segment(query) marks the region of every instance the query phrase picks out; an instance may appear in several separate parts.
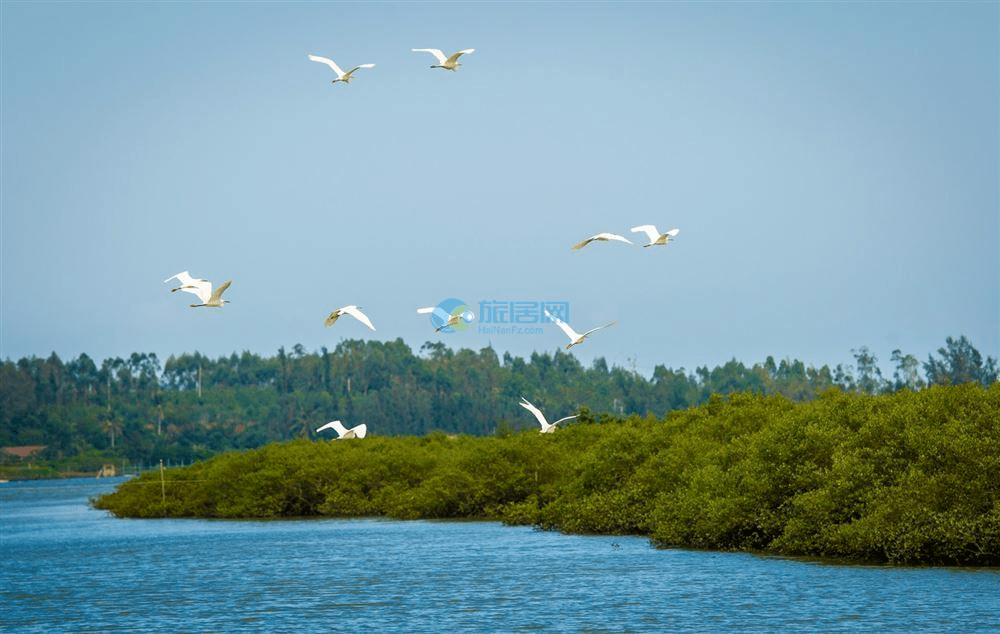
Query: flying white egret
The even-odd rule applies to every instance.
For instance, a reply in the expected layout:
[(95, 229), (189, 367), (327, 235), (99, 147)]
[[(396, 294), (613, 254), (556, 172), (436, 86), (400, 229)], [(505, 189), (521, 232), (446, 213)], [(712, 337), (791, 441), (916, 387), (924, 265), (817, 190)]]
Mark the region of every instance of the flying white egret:
[(459, 323), (461, 320), (462, 314), (456, 315), (450, 315), (444, 323), (436, 328), (434, 332), (440, 332), (442, 329), (453, 326)]
[(615, 325), (618, 322), (614, 320), (608, 323), (589, 330), (582, 334), (577, 333), (567, 324), (552, 314), (546, 309), (544, 311), (546, 316), (556, 323), (559, 328), (569, 337), (570, 341), (565, 347), (568, 351), (572, 346), (582, 343), (587, 336), (596, 331), (605, 328)]
[(572, 247), (573, 250), (578, 250), (594, 241), (620, 241), (629, 244), (633, 244), (631, 241), (624, 237), (619, 235), (606, 232), (602, 232), (588, 238)]
[(448, 315), (443, 324), (435, 329), (435, 332), (439, 332), (445, 328), (454, 326), (463, 321), (470, 322), (472, 318), (471, 315), (471, 311), (464, 311), (456, 314)]
[(521, 402), (519, 404), (533, 414), (541, 425), (540, 433), (552, 433), (555, 431), (556, 425), (566, 420), (577, 418), (577, 415), (568, 416), (549, 424), (541, 411), (535, 406), (522, 396)]
[(228, 289), (233, 280), (228, 280), (213, 291), (211, 283), (207, 282), (199, 289), (198, 296), (203, 302), (199, 304), (191, 304), (190, 307), (223, 307), (224, 303), (229, 303), (229, 300), (224, 300), (220, 297)]
[(438, 317), (444, 323), (435, 329), (437, 333), (445, 328), (455, 326), (462, 322), (470, 323), (475, 317), (471, 310), (465, 310), (456, 314), (450, 314), (438, 306), (418, 308), (416, 312), (420, 314), (436, 313)]
[(674, 228), (662, 234), (659, 233), (654, 225), (641, 225), (632, 228), (631, 232), (645, 232), (649, 238), (650, 242), (641, 246), (646, 247), (657, 245), (664, 245), (671, 241), (672, 238), (679, 234), (679, 228)]
[(442, 51), (438, 49), (428, 48), (410, 49), (414, 52), (426, 52), (431, 53), (440, 63), (429, 66), (432, 68), (444, 68), (455, 72), (462, 64), (457, 61), (461, 55), (473, 53), (475, 49), (466, 49), (456, 52), (447, 58)]
[(338, 77), (331, 83), (342, 82), (347, 84), (351, 81), (353, 73), (360, 68), (373, 68), (376, 64), (362, 64), (355, 67), (346, 73), (340, 69), (338, 65), (333, 60), (323, 57), (312, 55), (307, 56), (312, 61), (324, 64), (330, 67)]
[(373, 331), (376, 330), (369, 318), (360, 310), (358, 306), (353, 305), (349, 305), (337, 309), (331, 312), (324, 322), (327, 327), (332, 325), (342, 316), (346, 314), (353, 317), (365, 325)]
[(364, 438), (367, 432), (367, 428), (366, 424), (361, 424), (349, 429), (345, 428), (341, 421), (337, 420), (327, 423), (316, 430), (317, 433), (329, 428), (333, 428), (338, 434), (338, 439)]
[(201, 289), (207, 287), (209, 296), (211, 292), (211, 283), (207, 280), (191, 277), (188, 271), (183, 271), (163, 281), (165, 283), (173, 279), (177, 279), (181, 285), (171, 289), (171, 293), (179, 290), (197, 295), (201, 298)]

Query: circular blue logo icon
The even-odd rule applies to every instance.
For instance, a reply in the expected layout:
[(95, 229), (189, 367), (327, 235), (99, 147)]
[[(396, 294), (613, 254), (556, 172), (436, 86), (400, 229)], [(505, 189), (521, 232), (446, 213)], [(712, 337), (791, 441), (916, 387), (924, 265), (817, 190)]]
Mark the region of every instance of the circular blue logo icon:
[(450, 298), (440, 302), (430, 314), (431, 321), (436, 331), (448, 333), (465, 330), (476, 317), (468, 305), (458, 299)]

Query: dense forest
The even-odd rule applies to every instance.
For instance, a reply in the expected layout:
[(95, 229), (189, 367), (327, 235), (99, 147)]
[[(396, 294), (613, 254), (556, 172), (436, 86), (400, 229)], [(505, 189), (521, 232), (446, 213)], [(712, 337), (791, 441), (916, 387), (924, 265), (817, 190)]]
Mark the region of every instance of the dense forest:
[(745, 393), (710, 397), (705, 404), (659, 417), (581, 413), (579, 420), (547, 435), (534, 430), (483, 437), (442, 434), (322, 442), (300, 439), (243, 452), (230, 452), (184, 468), (148, 472), (93, 502), (121, 517), (277, 518), (301, 516), (490, 519), (576, 533), (648, 535), (657, 545), (764, 552), (895, 563), (1000, 566), (1000, 382), (987, 388), (971, 383), (872, 396), (831, 388), (810, 402), (796, 403), (782, 396)]
[[(54, 353), (46, 359), (32, 357), (0, 362), (0, 446), (46, 445), (34, 459), (63, 459), (78, 455), (135, 465), (190, 463), (227, 450), (257, 448), (271, 442), (317, 436), (313, 430), (331, 419), (341, 419), (350, 425), (364, 422), (373, 436), (425, 435), (434, 431), (481, 436), (533, 428), (538, 424), (517, 402), (525, 395), (553, 420), (584, 409), (616, 415), (660, 416), (706, 403), (713, 394), (751, 393), (783, 396), (795, 402), (807, 402), (833, 387), (849, 393), (879, 394), (970, 382), (988, 385), (997, 380), (997, 360), (983, 357), (964, 336), (951, 339), (925, 362), (896, 350), (890, 357), (896, 368), (892, 377), (882, 377), (877, 360), (866, 347), (853, 351), (854, 365), (816, 368), (791, 359), (765, 361), (748, 367), (735, 359), (717, 368), (673, 369), (658, 365), (649, 379), (627, 368), (611, 367), (600, 357), (588, 369), (566, 351), (534, 353), (527, 359), (497, 354), (492, 348), (452, 350), (441, 343), (426, 343), (416, 355), (401, 339), (388, 342), (352, 340), (310, 354), (300, 344), (267, 358), (248, 352), (212, 359), (197, 353), (169, 357), (162, 364), (155, 354), (134, 353), (128, 358), (105, 359), (99, 366), (86, 353), (65, 363)], [(0, 460), (17, 461), (6, 454)]]

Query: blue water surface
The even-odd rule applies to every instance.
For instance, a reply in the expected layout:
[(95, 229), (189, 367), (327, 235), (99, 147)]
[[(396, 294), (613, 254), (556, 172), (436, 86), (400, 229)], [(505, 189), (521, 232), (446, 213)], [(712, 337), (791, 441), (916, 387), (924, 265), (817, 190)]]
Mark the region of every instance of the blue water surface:
[(109, 478), (0, 483), (0, 630), (15, 632), (300, 632), (304, 631), (507, 632), (535, 631), (576, 632), (981, 631), (1000, 630), (1000, 571), (992, 569), (909, 568), (841, 565), (745, 554), (655, 549), (643, 538), (575, 536), (486, 522), (354, 520), (230, 521), (206, 520), (122, 520), (88, 506), (87, 497), (112, 490), (122, 479)]

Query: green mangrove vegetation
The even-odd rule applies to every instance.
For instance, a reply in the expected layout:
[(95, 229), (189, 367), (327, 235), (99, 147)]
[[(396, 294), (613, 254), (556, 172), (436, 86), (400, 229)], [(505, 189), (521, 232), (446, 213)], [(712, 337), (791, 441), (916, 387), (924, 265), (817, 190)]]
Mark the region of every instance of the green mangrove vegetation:
[(748, 551), (902, 564), (1000, 566), (1000, 385), (967, 384), (871, 395), (831, 388), (809, 402), (796, 402), (780, 394), (740, 393), (712, 396), (699, 406), (655, 416), (594, 414), (581, 409), (579, 420), (551, 434), (509, 431), (482, 437), (435, 432), (426, 435), (338, 441), (300, 439), (251, 450), (225, 453), (184, 468), (145, 473), (92, 503), (120, 517), (276, 518), (291, 517), (476, 518), (574, 533), (643, 535), (659, 546)]

